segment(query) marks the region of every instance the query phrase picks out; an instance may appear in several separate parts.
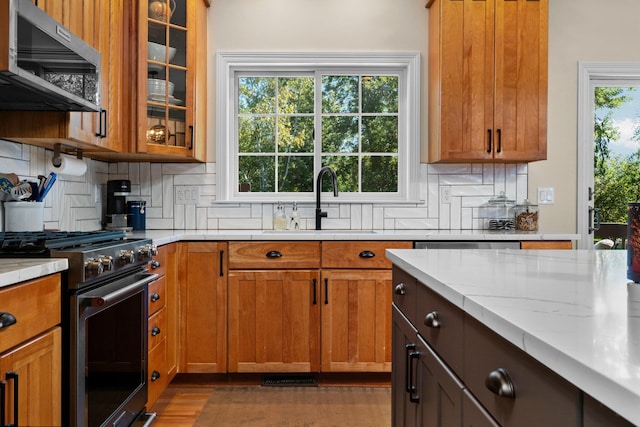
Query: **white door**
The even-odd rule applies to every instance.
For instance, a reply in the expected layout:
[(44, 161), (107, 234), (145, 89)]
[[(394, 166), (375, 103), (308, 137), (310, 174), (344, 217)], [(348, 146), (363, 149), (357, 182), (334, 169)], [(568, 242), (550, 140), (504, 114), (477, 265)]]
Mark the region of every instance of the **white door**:
[(578, 233), (582, 236), (577, 245), (579, 249), (593, 249), (594, 229), (597, 225), (594, 201), (594, 104), (595, 87), (640, 87), (640, 63), (594, 63), (580, 62), (579, 66), (578, 89), (578, 168), (577, 219)]

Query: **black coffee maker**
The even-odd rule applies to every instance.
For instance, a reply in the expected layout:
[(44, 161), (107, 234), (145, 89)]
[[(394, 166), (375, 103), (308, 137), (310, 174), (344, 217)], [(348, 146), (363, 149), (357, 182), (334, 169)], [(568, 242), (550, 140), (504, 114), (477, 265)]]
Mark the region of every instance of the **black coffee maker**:
[(131, 182), (128, 180), (109, 180), (107, 183), (107, 201), (106, 220), (105, 222), (107, 230), (120, 230), (129, 231), (133, 228), (127, 225), (127, 208), (126, 197), (131, 193)]

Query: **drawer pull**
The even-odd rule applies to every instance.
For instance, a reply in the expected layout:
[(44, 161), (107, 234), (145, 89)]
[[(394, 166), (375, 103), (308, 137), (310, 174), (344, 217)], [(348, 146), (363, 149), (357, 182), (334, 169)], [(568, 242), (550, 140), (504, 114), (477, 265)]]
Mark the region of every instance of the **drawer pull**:
[(155, 302), (159, 300), (160, 300), (160, 295), (157, 293), (155, 292), (151, 294), (150, 298), (151, 302)]
[(394, 291), (395, 294), (398, 295), (405, 295), (406, 291), (406, 287), (404, 283), (399, 283), (399, 284), (395, 286)]
[(274, 259), (282, 257), (282, 253), (274, 250), (275, 251), (269, 251), (266, 255), (267, 258)]
[(405, 345), (406, 358), (405, 363), (405, 388), (407, 393), (411, 392), (412, 380), (411, 376), (412, 374), (411, 367), (410, 369), (411, 361), (410, 355), (416, 348), (416, 344), (411, 343)]
[(15, 316), (10, 313), (6, 312), (0, 312), (0, 329), (5, 328), (14, 324), (17, 322)]
[(359, 253), (359, 255), (360, 258), (371, 258), (375, 257), (375, 253), (371, 251), (367, 250), (365, 250)]
[(314, 278), (312, 279), (313, 291), (313, 305), (316, 305), (317, 303), (317, 282), (316, 278)]
[(154, 336), (156, 336), (160, 334), (161, 333), (161, 329), (159, 327), (155, 326), (154, 326), (151, 331), (151, 335)]
[(155, 381), (159, 379), (161, 376), (161, 375), (158, 371), (154, 370), (151, 375), (151, 381)]
[(438, 312), (436, 311), (432, 311), (425, 316), (425, 318), (424, 322), (425, 326), (432, 328), (440, 328), (441, 325)]
[(158, 260), (152, 260), (150, 264), (150, 265), (152, 269), (155, 269), (159, 268), (161, 264), (160, 263)]
[(507, 371), (502, 368), (490, 372), (485, 380), (485, 385), (490, 392), (502, 397), (515, 398), (515, 387), (511, 378)]

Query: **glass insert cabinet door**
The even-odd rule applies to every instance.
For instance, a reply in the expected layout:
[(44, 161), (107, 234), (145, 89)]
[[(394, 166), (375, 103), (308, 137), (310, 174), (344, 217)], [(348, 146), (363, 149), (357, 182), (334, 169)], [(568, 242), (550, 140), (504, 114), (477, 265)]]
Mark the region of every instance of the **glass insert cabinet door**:
[(193, 148), (193, 103), (194, 67), (192, 63), (195, 52), (190, 52), (190, 48), (194, 46), (192, 30), (194, 22), (188, 0), (142, 0), (140, 4), (140, 43), (139, 96), (147, 99), (140, 99), (139, 105), (140, 129), (138, 136), (145, 152), (184, 155)]

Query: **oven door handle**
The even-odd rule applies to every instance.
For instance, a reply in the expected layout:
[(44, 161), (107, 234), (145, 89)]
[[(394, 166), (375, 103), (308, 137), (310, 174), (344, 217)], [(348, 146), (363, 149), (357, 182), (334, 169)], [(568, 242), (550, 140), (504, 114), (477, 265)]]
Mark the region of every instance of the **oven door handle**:
[(158, 279), (159, 275), (154, 273), (144, 274), (144, 278), (136, 281), (130, 284), (106, 294), (107, 295), (97, 295), (87, 294), (79, 296), (79, 298), (81, 305), (102, 308), (115, 304), (125, 299), (138, 291), (142, 287)]

